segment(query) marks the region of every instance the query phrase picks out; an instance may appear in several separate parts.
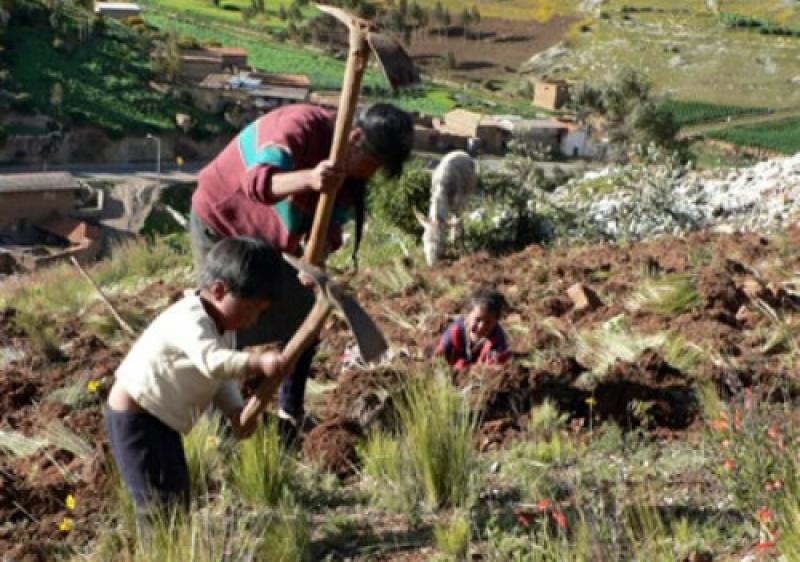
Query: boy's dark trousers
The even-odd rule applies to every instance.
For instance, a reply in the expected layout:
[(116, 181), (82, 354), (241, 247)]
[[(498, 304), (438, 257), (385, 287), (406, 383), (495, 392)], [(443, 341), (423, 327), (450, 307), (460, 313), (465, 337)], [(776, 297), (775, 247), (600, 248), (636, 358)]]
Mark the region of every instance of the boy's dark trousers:
[[(292, 266), (282, 260), (282, 267), (280, 273), (282, 280), (282, 292), (280, 300), (274, 303), (260, 315), (258, 322), (250, 328), (237, 332), (237, 348), (272, 342), (280, 342), (284, 345), (294, 335), (314, 305), (314, 291), (302, 285), (297, 278), (298, 273)], [(304, 414), (304, 397), (306, 384), (310, 371), (313, 358), (318, 344), (318, 339), (298, 360), (293, 374), (280, 385), (278, 402), (280, 409), (299, 422)], [(190, 216), (190, 227), (195, 273), (199, 274), (206, 255), (213, 245), (222, 238), (191, 210)]]
[(188, 509), (190, 497), (190, 480), (181, 435), (154, 416), (146, 412), (120, 412), (105, 406), (106, 426), (113, 454), (118, 468), (135, 504), (137, 526), (144, 541), (148, 539), (154, 517), (164, 516), (169, 512), (163, 508)]

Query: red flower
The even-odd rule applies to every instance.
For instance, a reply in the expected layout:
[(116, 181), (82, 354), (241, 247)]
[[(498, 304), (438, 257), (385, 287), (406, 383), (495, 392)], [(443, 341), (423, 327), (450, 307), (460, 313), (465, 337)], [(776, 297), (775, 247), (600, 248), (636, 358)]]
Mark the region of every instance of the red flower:
[(521, 525), (527, 528), (531, 525), (530, 524), (529, 520), (525, 514), (521, 512), (516, 512), (516, 515), (518, 520)]
[(740, 430), (742, 426), (742, 417), (741, 412), (739, 408), (736, 408), (735, 413), (735, 421), (734, 426), (736, 430)]
[(727, 458), (724, 462), (724, 467), (729, 470), (733, 470), (736, 466), (736, 462), (735, 460), (731, 458)]
[(538, 502), (536, 506), (539, 511), (543, 511), (547, 509), (551, 506), (552, 502), (549, 498), (544, 498)]
[(553, 518), (559, 527), (563, 529), (567, 529), (567, 519), (565, 514), (561, 511), (557, 509), (553, 509), (551, 514)]
[(772, 520), (774, 516), (774, 512), (772, 512), (767, 506), (763, 506), (758, 509), (756, 513), (758, 520), (762, 523), (766, 523)]
[(763, 550), (775, 547), (777, 543), (777, 541), (772, 540), (770, 541), (763, 541), (757, 544), (756, 546), (756, 550)]

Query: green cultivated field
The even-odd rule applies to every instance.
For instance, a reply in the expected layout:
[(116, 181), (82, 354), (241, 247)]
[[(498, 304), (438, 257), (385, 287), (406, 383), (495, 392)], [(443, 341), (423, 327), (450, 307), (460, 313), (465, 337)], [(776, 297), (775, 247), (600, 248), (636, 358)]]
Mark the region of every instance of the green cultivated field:
[(733, 117), (743, 115), (758, 114), (768, 112), (767, 108), (731, 106), (719, 105), (702, 102), (690, 102), (679, 100), (667, 100), (662, 105), (673, 114), (677, 122), (682, 126), (697, 124), (712, 121), (722, 120), (728, 117)]
[(766, 123), (757, 125), (742, 127), (735, 127), (728, 129), (710, 132), (707, 136), (720, 140), (736, 144), (763, 148), (789, 154), (800, 152), (800, 118), (794, 118), (783, 121)]
[[(294, 47), (289, 44), (270, 41), (265, 38), (258, 39), (255, 35), (234, 32), (225, 28), (179, 20), (173, 17), (151, 13), (146, 14), (145, 18), (147, 22), (160, 28), (165, 31), (173, 32), (181, 36), (190, 36), (204, 42), (217, 40), (226, 46), (244, 47), (248, 50), (250, 64), (267, 71), (281, 73), (301, 73), (309, 76), (315, 89), (339, 89), (344, 71), (344, 63), (329, 56)], [(371, 88), (381, 90), (389, 88), (381, 75), (369, 70), (363, 84)]]
[[(221, 120), (211, 120), (203, 113), (165, 97), (147, 86), (151, 74), (148, 53), (138, 48), (135, 34), (122, 26), (114, 25), (113, 32), (100, 34), (69, 52), (53, 48), (54, 34), (43, 29), (18, 26), (10, 27), (6, 33), (6, 43), (14, 46), (9, 55), (9, 67), (22, 92), (30, 94), (32, 107), (55, 116), (67, 116), (75, 123), (85, 122), (98, 124), (113, 134), (159, 129), (167, 130), (175, 128), (175, 112), (189, 113), (213, 131), (225, 126)], [(62, 88), (58, 96), (56, 83)]]

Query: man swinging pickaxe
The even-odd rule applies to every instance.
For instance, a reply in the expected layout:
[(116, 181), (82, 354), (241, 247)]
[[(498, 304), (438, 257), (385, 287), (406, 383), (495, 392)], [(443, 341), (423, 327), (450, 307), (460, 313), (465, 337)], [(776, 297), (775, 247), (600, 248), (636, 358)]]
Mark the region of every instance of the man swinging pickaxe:
[[(286, 259), (317, 286), (317, 294), (314, 306), (299, 329), (285, 347), (282, 354), (286, 363), (294, 366), (307, 348), (315, 342), (326, 318), (333, 308), (340, 310), (354, 335), (362, 356), (367, 362), (378, 358), (386, 348), (386, 342), (381, 332), (356, 301), (332, 281), (317, 265), (321, 265), (327, 252), (326, 241), (334, 211), (335, 189), (320, 194), (304, 257), (304, 262), (286, 255)], [(347, 25), (349, 30), (349, 53), (329, 159), (330, 165), (335, 169), (347, 161), (351, 128), (363, 77), (370, 53), (374, 54), (393, 89), (417, 83), (420, 78), (413, 63), (399, 43), (387, 36), (378, 33), (374, 24), (352, 16), (337, 7), (317, 6), (320, 10), (338, 19)], [(281, 383), (281, 377), (274, 377), (263, 382), (242, 413), (242, 424), (249, 424), (263, 411)], [(399, 144), (404, 139), (395, 139)], [(290, 374), (294, 368), (287, 368)]]

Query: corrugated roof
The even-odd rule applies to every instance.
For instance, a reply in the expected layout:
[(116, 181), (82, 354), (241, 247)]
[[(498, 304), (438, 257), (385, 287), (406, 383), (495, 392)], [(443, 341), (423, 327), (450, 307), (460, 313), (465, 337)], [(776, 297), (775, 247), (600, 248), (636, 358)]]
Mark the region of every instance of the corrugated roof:
[(82, 186), (78, 179), (68, 172), (46, 172), (44, 173), (28, 173), (0, 174), (0, 193), (55, 191), (81, 190)]

